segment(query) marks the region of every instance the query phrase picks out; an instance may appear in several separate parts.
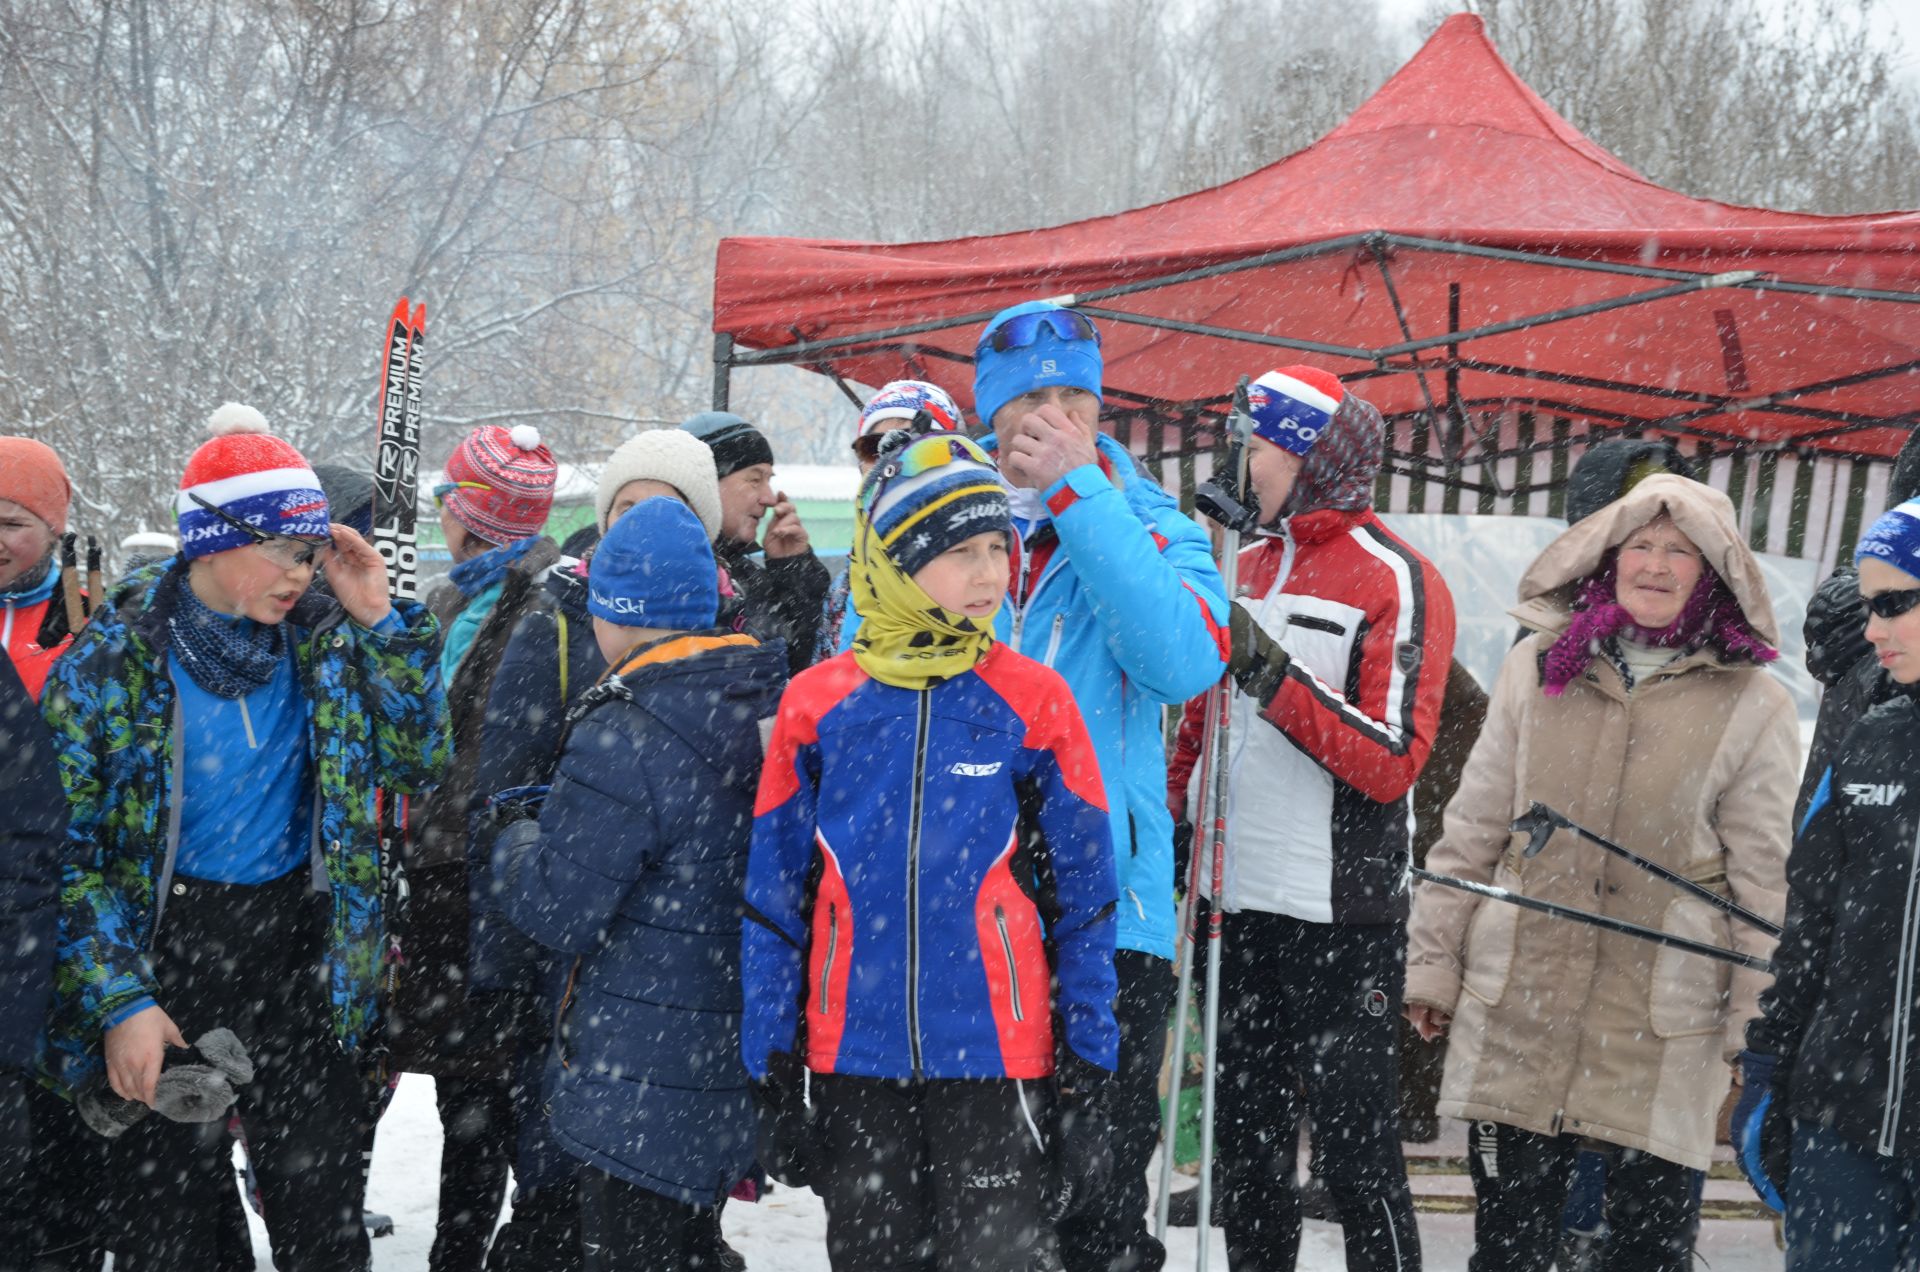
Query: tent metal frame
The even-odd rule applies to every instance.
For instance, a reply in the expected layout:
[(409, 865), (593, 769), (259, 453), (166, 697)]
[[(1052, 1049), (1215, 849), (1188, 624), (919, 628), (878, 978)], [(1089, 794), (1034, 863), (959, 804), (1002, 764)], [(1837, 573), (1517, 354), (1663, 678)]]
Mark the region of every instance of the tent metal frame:
[[(1724, 453), (1768, 452), (1876, 463), (1891, 462), (1880, 453), (1812, 443), (1877, 429), (1912, 432), (1920, 411), (1882, 417), (1800, 404), (1797, 399), (1894, 375), (1920, 375), (1920, 360), (1865, 370), (1747, 398), (1494, 363), (1462, 354), (1462, 344), (1714, 289), (1735, 289), (1920, 306), (1920, 293), (1779, 280), (1748, 269), (1712, 273), (1557, 255), (1376, 231), (1357, 233), (1054, 298), (1104, 321), (1371, 363), (1350, 376), (1363, 379), (1412, 374), (1420, 387), (1423, 407), (1388, 418), (1423, 423), (1439, 437), (1441, 455), (1390, 451), (1389, 464), (1421, 466), (1428, 480), (1450, 480), (1467, 463), (1486, 459), (1472, 453), (1488, 439), (1474, 436), (1473, 415), (1491, 410), (1536, 410), (1588, 420), (1598, 434), (1668, 433), (1689, 435), (1728, 448)], [(1278, 264), (1345, 252), (1379, 269), (1403, 339), (1373, 349), (1104, 308), (1099, 302)], [(1664, 285), (1474, 327), (1459, 328), (1460, 284), (1449, 284), (1449, 331), (1421, 338), (1413, 334), (1391, 269), (1394, 250), (1428, 252), (1654, 280)], [(734, 368), (798, 364), (830, 376), (850, 398), (854, 395), (831, 364), (836, 356), (863, 356), (890, 350), (970, 365), (971, 356), (920, 344), (912, 337), (986, 323), (998, 309), (950, 316), (821, 340), (808, 340), (794, 327), (795, 344), (742, 350), (728, 332), (715, 333), (713, 396), (715, 409), (727, 409)], [(1606, 390), (1686, 407), (1681, 411), (1635, 415), (1537, 395), (1462, 398), (1458, 376), (1464, 370), (1550, 385)], [(1181, 427), (1184, 454), (1207, 450), (1229, 396), (1177, 402), (1109, 383), (1107, 414), (1148, 414)], [(1788, 441), (1762, 442), (1701, 422), (1733, 411), (1791, 416), (1825, 425)], [(1444, 377), (1444, 387), (1437, 397), (1428, 376)]]

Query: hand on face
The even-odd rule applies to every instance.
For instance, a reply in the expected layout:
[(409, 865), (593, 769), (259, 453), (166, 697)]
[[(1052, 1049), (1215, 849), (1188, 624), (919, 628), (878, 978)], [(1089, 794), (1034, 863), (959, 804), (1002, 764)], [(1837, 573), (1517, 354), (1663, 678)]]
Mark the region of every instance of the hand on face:
[(772, 518), (765, 531), (762, 539), (765, 555), (771, 560), (801, 555), (810, 550), (810, 538), (792, 503), (783, 492), (775, 492), (775, 502), (772, 507)]
[(346, 525), (335, 523), (331, 527), (336, 550), (327, 568), (329, 587), (352, 619), (361, 626), (371, 628), (386, 618), (392, 607), (388, 595), (388, 581), (385, 561), (377, 550), (363, 537)]
[[(1017, 415), (1009, 428), (995, 428), (1000, 435), (999, 460), (1002, 472), (1015, 487), (1045, 491), (1074, 469), (1099, 462), (1091, 426), (1051, 402)], [(1020, 410), (1018, 400), (1001, 411)]]

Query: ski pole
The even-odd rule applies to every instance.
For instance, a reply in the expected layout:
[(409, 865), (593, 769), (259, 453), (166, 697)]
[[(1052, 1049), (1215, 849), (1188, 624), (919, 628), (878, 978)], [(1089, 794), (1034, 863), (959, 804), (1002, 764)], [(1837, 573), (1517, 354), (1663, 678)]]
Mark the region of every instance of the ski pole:
[(1171, 1053), (1172, 1063), (1163, 1116), (1162, 1153), (1154, 1221), (1154, 1238), (1164, 1244), (1170, 1221), (1171, 1192), (1178, 1135), (1178, 1121), (1187, 1034), (1187, 1004), (1192, 991), (1193, 974), (1194, 918), (1199, 894), (1202, 836), (1212, 824), (1212, 775), (1217, 714), (1224, 706), (1220, 684), (1208, 689), (1203, 715), (1202, 745), (1199, 766), (1200, 805), (1195, 814), (1189, 856), (1185, 894), (1180, 911), (1180, 926), (1176, 936), (1176, 972), (1177, 984)]
[(1410, 874), (1417, 879), (1496, 900), (1556, 917), (1567, 919), (1748, 968), (1770, 973), (1773, 967), (1769, 960), (1608, 916), (1531, 897), (1501, 887), (1464, 880), (1414, 867)]
[(1657, 862), (1653, 862), (1610, 840), (1573, 822), (1561, 813), (1542, 803), (1533, 802), (1529, 812), (1511, 822), (1510, 830), (1528, 833), (1529, 840), (1523, 854), (1529, 860), (1545, 849), (1555, 830), (1564, 829), (1574, 833), (1752, 927), (1776, 939), (1783, 933), (1781, 926)]
[[(1202, 1091), (1200, 1132), (1200, 1162), (1196, 1225), (1196, 1272), (1208, 1272), (1211, 1251), (1210, 1238), (1221, 967), (1223, 952), (1224, 871), (1230, 770), (1229, 759), (1232, 683), (1230, 667), (1218, 685), (1220, 701), (1213, 739), (1213, 818), (1209, 833), (1211, 868), (1211, 904), (1208, 911), (1206, 987), (1202, 1032)], [(1221, 576), (1229, 607), (1234, 603), (1238, 585), (1238, 561), (1243, 533), (1257, 524), (1257, 511), (1247, 506), (1247, 444), (1253, 428), (1245, 376), (1237, 383), (1228, 428), (1232, 438), (1228, 481), (1206, 483), (1196, 493), (1196, 505), (1225, 528)]]

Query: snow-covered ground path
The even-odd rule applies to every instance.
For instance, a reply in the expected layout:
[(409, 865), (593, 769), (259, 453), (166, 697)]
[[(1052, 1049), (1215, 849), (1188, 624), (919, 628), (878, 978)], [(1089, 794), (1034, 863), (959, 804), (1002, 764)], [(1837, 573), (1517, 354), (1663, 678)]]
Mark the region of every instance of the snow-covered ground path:
[[(441, 1144), (430, 1078), (406, 1076), (381, 1127), (372, 1174), (369, 1204), (395, 1218), (396, 1232), (373, 1243), (375, 1272), (424, 1272), (431, 1243)], [(731, 1243), (746, 1256), (751, 1272), (827, 1272), (823, 1210), (812, 1192), (779, 1189), (759, 1205), (731, 1204), (724, 1223)], [(1714, 1221), (1704, 1223), (1699, 1265), (1711, 1272), (1777, 1272), (1783, 1265), (1767, 1223)], [(1471, 1240), (1471, 1221), (1467, 1216), (1422, 1214), (1423, 1263), (1428, 1272), (1458, 1272), (1465, 1267)], [(1302, 1272), (1343, 1272), (1345, 1265), (1338, 1228), (1318, 1222), (1308, 1224), (1299, 1265)], [(1194, 1231), (1179, 1228), (1174, 1235), (1167, 1272), (1190, 1272), (1195, 1260)], [(255, 1219), (255, 1246), (261, 1269), (271, 1267), (263, 1230)], [(1210, 1267), (1227, 1272), (1223, 1244), (1216, 1231)]]

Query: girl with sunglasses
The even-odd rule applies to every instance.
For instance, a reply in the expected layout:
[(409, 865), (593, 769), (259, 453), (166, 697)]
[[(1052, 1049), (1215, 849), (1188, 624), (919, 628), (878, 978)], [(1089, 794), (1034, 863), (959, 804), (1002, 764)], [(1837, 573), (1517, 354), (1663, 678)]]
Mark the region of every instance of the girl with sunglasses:
[(1745, 1089), (1732, 1124), (1742, 1166), (1764, 1200), (1785, 1211), (1786, 1269), (1911, 1269), (1920, 1259), (1920, 498), (1885, 513), (1869, 530), (1856, 550), (1860, 593), (1867, 607), (1866, 637), (1895, 695), (1856, 723), (1818, 785), (1788, 861), (1786, 925), (1773, 961), (1775, 979), (1747, 1033)]
[[(55, 1001), (49, 1029), (63, 1083), (71, 1092), (102, 1083), (124, 1098), (149, 1103), (168, 1052), (218, 1026), (235, 1032), (256, 1067), (236, 1106), (256, 1169), (275, 1265), (284, 1269), (365, 1269), (370, 1254), (360, 1216), (367, 1054), (379, 1024), (385, 928), (372, 790), (421, 791), (446, 760), (445, 707), (435, 668), (438, 627), (417, 603), (389, 603), (384, 562), (361, 535), (330, 520), (327, 501), (309, 464), (251, 408), (227, 404), (208, 421), (213, 436), (190, 458), (177, 500), (182, 554), (126, 578), (53, 668), (44, 702), (69, 806)], [(108, 1146), (108, 1247), (155, 1268), (214, 1265), (220, 1198), (234, 1187), (226, 1120), (194, 1125), (148, 1116)], [(321, 565), (328, 567), (331, 599), (310, 589)]]

